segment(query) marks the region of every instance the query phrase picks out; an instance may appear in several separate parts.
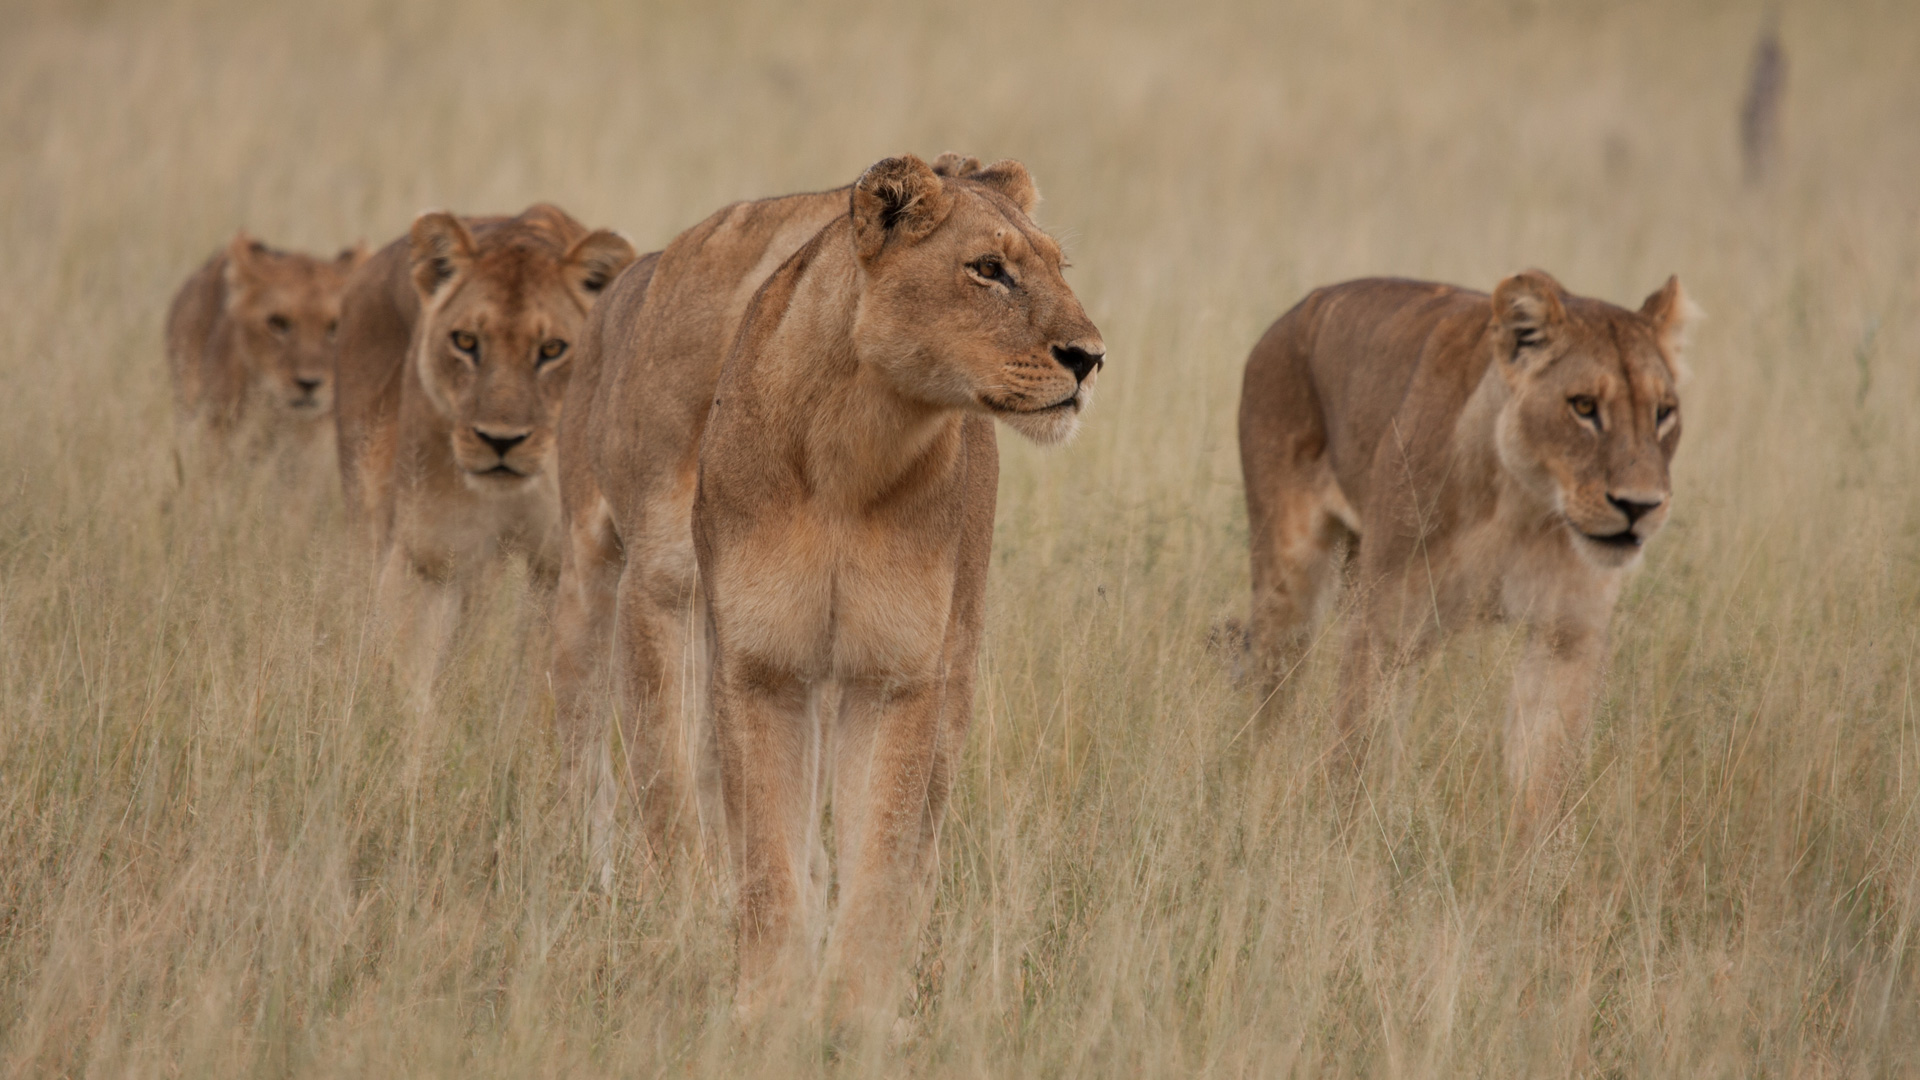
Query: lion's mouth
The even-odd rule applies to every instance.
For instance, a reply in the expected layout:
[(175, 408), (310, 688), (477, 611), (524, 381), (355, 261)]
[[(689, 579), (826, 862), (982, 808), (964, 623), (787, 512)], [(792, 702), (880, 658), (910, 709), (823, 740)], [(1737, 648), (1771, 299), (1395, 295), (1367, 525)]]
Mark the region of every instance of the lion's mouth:
[(1576, 529), (1583, 537), (1596, 544), (1617, 550), (1626, 551), (1639, 549), (1644, 543), (1644, 538), (1629, 528), (1613, 534), (1597, 535)]
[(1031, 408), (1022, 408), (1009, 403), (987, 399), (983, 399), (988, 408), (997, 413), (1020, 415), (1043, 415), (1063, 411), (1077, 411), (1081, 403), (1081, 395), (1077, 392), (1055, 403)]
[(488, 469), (478, 470), (469, 470), (473, 475), (501, 479), (511, 479), (524, 478), (524, 474), (504, 463), (500, 463)]

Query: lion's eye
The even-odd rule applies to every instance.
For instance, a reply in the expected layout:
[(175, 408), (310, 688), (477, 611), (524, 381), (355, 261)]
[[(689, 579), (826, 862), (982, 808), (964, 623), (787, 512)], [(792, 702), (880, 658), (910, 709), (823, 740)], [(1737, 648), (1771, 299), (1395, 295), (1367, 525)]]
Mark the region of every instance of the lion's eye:
[(285, 315), (275, 313), (269, 316), (266, 321), (268, 327), (274, 334), (285, 335), (291, 328), (291, 322)]
[(326, 335), (330, 338), (336, 333), (338, 323), (337, 319), (328, 321), (326, 329)]
[(559, 339), (550, 339), (542, 343), (539, 349), (539, 356), (542, 362), (556, 359), (566, 352), (569, 343)]
[(451, 335), (451, 341), (455, 348), (471, 357), (477, 356), (478, 342), (477, 337), (469, 331), (454, 331)]
[(1013, 281), (1002, 260), (997, 256), (984, 256), (969, 263), (968, 267), (973, 274), (987, 282), (1012, 286)]
[(1584, 395), (1576, 395), (1569, 398), (1569, 403), (1575, 414), (1583, 419), (1591, 420), (1597, 416), (1597, 403), (1594, 398)]
[(1656, 422), (1657, 426), (1664, 426), (1674, 415), (1676, 411), (1676, 406), (1669, 404), (1663, 404), (1656, 409)]

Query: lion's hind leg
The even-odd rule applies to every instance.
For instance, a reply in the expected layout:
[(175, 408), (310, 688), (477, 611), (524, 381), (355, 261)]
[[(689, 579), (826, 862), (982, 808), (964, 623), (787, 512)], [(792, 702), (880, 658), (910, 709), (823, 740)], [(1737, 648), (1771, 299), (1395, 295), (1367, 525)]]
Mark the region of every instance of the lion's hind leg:
[(1337, 577), (1336, 553), (1357, 531), (1357, 519), (1334, 475), (1328, 455), (1327, 426), (1310, 371), (1307, 316), (1298, 307), (1276, 323), (1253, 349), (1246, 367), (1239, 417), (1239, 441), (1248, 515), (1252, 585), (1246, 657), (1254, 691), (1268, 699), (1287, 682), (1307, 652), (1315, 622)]
[(634, 794), (654, 858), (671, 861), (678, 855), (702, 852), (720, 812), (703, 814), (698, 795), (708, 756), (717, 752), (705, 730), (708, 723), (705, 632), (697, 574), (687, 544), (674, 544), (668, 553), (632, 545), (618, 586), (614, 640), (625, 786)]
[(1256, 498), (1254, 476), (1250, 471), (1248, 492), (1252, 588), (1248, 633), (1248, 662), (1255, 692), (1270, 698), (1292, 679), (1310, 649), (1315, 628), (1339, 577), (1340, 554), (1357, 536), (1349, 526), (1352, 514), (1323, 458), (1302, 468), (1262, 470), (1260, 493)]
[(554, 598), (552, 658), (556, 732), (564, 759), (566, 803), (585, 819), (588, 871), (599, 889), (610, 892), (613, 884), (612, 839), (616, 792), (606, 728), (615, 607), (624, 556), (603, 501), (596, 500), (596, 507), (568, 522), (561, 550), (559, 579)]

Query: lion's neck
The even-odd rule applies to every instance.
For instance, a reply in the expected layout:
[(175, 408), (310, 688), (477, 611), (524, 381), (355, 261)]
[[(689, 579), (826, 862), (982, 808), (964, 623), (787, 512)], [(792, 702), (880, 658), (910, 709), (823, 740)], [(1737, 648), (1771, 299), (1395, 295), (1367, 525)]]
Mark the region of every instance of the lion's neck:
[(1502, 422), (1514, 391), (1491, 365), (1460, 415), (1454, 435), (1454, 456), (1447, 474), (1449, 489), (1441, 504), (1454, 507), (1457, 516), (1453, 524), (1463, 569), (1486, 575), (1485, 584), (1504, 597), (1503, 604), (1527, 606), (1543, 581), (1563, 582), (1567, 560), (1573, 553), (1561, 521), (1563, 516), (1552, 493), (1553, 481), (1539, 465), (1503, 446)]
[(856, 276), (833, 257), (823, 257), (796, 283), (787, 315), (754, 362), (758, 414), (769, 419), (800, 469), (805, 486), (817, 497), (857, 508), (904, 498), (945, 476), (957, 459), (964, 416), (960, 410), (929, 405), (904, 396), (875, 365), (862, 362), (855, 332)]
[(407, 487), (418, 487), (429, 477), (457, 468), (450, 445), (453, 423), (447, 412), (448, 406), (433, 393), (422, 374), (417, 349), (410, 350), (405, 367), (401, 406), (402, 415), (398, 422), (401, 444), (398, 448), (403, 463), (400, 478)]
[(1500, 516), (1533, 519), (1552, 509), (1549, 500), (1539, 495), (1540, 478), (1525, 475), (1525, 463), (1512, 461), (1500, 451), (1502, 417), (1513, 393), (1506, 381), (1491, 364), (1458, 418), (1453, 442), (1454, 464), (1448, 472), (1449, 483), (1457, 489), (1453, 503), (1476, 506), (1480, 517)]

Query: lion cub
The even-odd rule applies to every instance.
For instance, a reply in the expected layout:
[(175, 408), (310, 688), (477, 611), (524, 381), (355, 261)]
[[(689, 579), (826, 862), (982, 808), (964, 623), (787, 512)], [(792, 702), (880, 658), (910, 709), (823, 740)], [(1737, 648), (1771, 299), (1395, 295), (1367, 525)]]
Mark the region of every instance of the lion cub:
[[(672, 354), (641, 347), (701, 325), (702, 358), (719, 354), (710, 332), (738, 320), (730, 351), (691, 423), (602, 424), (595, 432), (620, 450), (584, 448), (589, 460), (653, 459), (652, 505), (621, 505), (635, 491), (614, 468), (581, 462), (586, 504), (567, 494), (574, 557), (611, 558), (607, 529), (618, 523), (629, 576), (639, 552), (672, 561), (687, 505), (711, 658), (710, 695), (735, 880), (741, 1009), (750, 1015), (800, 985), (826, 915), (826, 878), (818, 858), (820, 816), (831, 784), (839, 903), (826, 939), (826, 987), (842, 1018), (878, 1018), (891, 1001), (928, 898), (938, 833), (970, 713), (996, 493), (995, 416), (1039, 443), (1061, 442), (1075, 430), (1105, 349), (1062, 275), (1060, 248), (1029, 219), (1038, 196), (1024, 167), (944, 156), (933, 166), (909, 155), (874, 164), (850, 190), (728, 209), (665, 250), (641, 303), (604, 312), (601, 394), (616, 395), (623, 381), (660, 380), (673, 400), (705, 381)], [(835, 209), (781, 262), (742, 309), (721, 292), (676, 309), (682, 276), (733, 279), (783, 245), (789, 223)], [(644, 784), (678, 764), (642, 761)], [(686, 590), (684, 564), (658, 577)]]
[(629, 242), (611, 230), (590, 230), (555, 207), (541, 203), (512, 218), (464, 218), (440, 211), (420, 215), (407, 235), (379, 251), (353, 276), (343, 301), (338, 347), (338, 451), (349, 513), (365, 524), (380, 558), (380, 601), (399, 636), (403, 674), (416, 708), (425, 709), (437, 665), (456, 621), (464, 588), (476, 568), (508, 550), (525, 555), (536, 579), (552, 580), (557, 570), (558, 495), (553, 467), (554, 431), (574, 349), (600, 291), (636, 257)]
[(195, 466), (215, 465), (240, 453), (306, 445), (330, 432), (332, 344), (347, 276), (366, 258), (363, 248), (350, 248), (331, 259), (274, 250), (242, 231), (187, 279), (171, 304), (164, 334), (176, 409), (186, 449), (210, 451), (212, 460)]
[(1528, 271), (1501, 281), (1491, 295), (1445, 285), (1379, 278), (1318, 289), (1272, 325), (1247, 360), (1239, 423), (1252, 553), (1251, 651), (1269, 690), (1297, 664), (1333, 577), (1333, 553), (1343, 539), (1353, 541), (1358, 606), (1342, 660), (1339, 721), (1344, 748), (1358, 759), (1372, 734), (1375, 680), (1393, 677), (1447, 631), (1480, 621), (1517, 620), (1530, 632), (1516, 672), (1504, 741), (1517, 825), (1529, 830), (1554, 811), (1583, 760), (1611, 614), (1627, 572), (1670, 512), (1669, 465), (1681, 434), (1679, 344), (1692, 307), (1673, 278), (1635, 312), (1570, 294), (1544, 272)]

